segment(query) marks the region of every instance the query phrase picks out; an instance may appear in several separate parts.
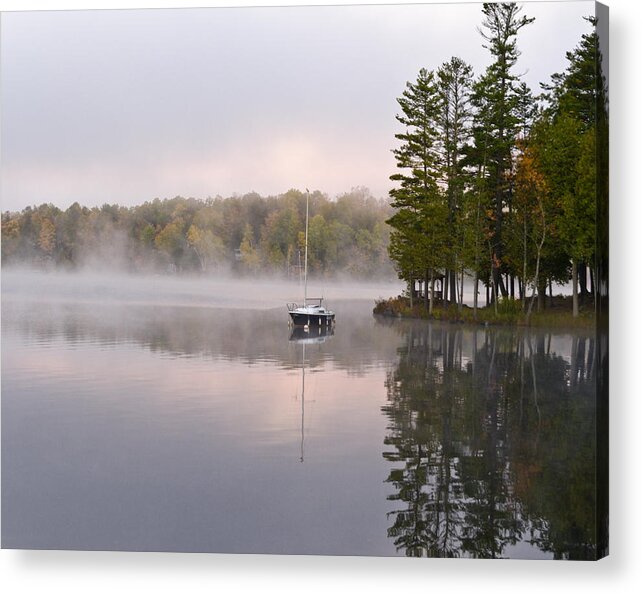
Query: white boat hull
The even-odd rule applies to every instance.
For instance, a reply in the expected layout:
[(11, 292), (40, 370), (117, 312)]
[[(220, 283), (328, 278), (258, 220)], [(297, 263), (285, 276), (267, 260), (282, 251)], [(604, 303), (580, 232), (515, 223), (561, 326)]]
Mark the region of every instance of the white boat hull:
[(296, 306), (296, 304), (288, 304), (289, 315), (291, 319), (291, 323), (295, 326), (322, 327), (329, 326), (334, 323), (335, 315), (333, 311), (326, 310), (323, 306)]

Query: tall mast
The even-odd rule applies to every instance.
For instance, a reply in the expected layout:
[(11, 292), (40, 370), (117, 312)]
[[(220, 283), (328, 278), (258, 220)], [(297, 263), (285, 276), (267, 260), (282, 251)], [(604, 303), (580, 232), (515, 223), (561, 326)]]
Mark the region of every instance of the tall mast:
[(305, 237), (305, 246), (304, 269), (304, 306), (308, 305), (307, 304), (307, 273), (308, 251), (308, 229), (309, 207), (309, 191), (306, 187), (306, 214)]

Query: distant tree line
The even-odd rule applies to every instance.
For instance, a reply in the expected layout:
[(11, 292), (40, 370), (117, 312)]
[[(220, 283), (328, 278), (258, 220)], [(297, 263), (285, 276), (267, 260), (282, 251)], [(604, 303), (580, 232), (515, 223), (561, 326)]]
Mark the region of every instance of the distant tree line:
[[(302, 273), (304, 259), (306, 194), (296, 189), (274, 197), (262, 197), (255, 193), (237, 197), (201, 200), (190, 198), (156, 199), (135, 207), (125, 207), (114, 204), (88, 208), (75, 203), (64, 211), (50, 204), (26, 208), (18, 213), (2, 213), (2, 264), (19, 263), (50, 267), (120, 267), (132, 271), (156, 271), (214, 273), (223, 269), (245, 274), (273, 273), (295, 277)], [(334, 200), (317, 191), (310, 194), (309, 240), (308, 268), (311, 274), (330, 276), (343, 273), (362, 278), (385, 274), (394, 275), (387, 253), (389, 234), (386, 222), (393, 212), (386, 201), (375, 199), (366, 188), (356, 188)]]
[(519, 298), (528, 316), (536, 302), (538, 310), (544, 307), (547, 288), (552, 294), (552, 282), (573, 282), (573, 315), (595, 287), (596, 229), (596, 204), (606, 205), (608, 146), (606, 90), (594, 17), (586, 19), (591, 29), (567, 55), (566, 71), (552, 75), (550, 84), (542, 84), (543, 93), (536, 97), (519, 76), (517, 35), (535, 19), (521, 15), (521, 7), (514, 3), (483, 4), (482, 45), (491, 53), (492, 62), (480, 76), (474, 77), (472, 67), (456, 56), (432, 72), (422, 68), (415, 82), (409, 82), (398, 101), (401, 111), (397, 118), (405, 130), (395, 135), (400, 143), (394, 151), (398, 172), (390, 177), (397, 185), (390, 193), (395, 213), (388, 221), (393, 228), (389, 251), (401, 278), (408, 282), (411, 302), (418, 282), (423, 284), (426, 308), (431, 310), (436, 280), (443, 280), (443, 300), (463, 305), (464, 276), (472, 276), (475, 312), (481, 283), (485, 284), (488, 301), (497, 305), (498, 299)]

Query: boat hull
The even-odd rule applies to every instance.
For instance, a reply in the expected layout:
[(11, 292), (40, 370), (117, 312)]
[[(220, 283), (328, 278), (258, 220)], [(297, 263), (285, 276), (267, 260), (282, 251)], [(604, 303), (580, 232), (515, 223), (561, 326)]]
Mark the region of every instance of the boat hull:
[(323, 327), (331, 325), (334, 323), (335, 313), (300, 313), (291, 311), (289, 313), (293, 326)]

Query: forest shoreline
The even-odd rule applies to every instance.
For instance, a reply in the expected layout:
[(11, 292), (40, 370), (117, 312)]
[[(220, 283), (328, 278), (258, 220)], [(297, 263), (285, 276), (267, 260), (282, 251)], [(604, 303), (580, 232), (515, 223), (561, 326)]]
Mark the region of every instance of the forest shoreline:
[(493, 304), (483, 307), (478, 307), (476, 314), (471, 306), (449, 303), (436, 303), (431, 314), (422, 300), (416, 301), (411, 308), (409, 298), (401, 296), (376, 300), (372, 315), (383, 318), (439, 321), (455, 324), (491, 326), (551, 328), (572, 330), (583, 329), (591, 329), (596, 327), (596, 318), (592, 295), (587, 298), (577, 317), (573, 316), (571, 296), (558, 296), (546, 299), (550, 302), (542, 311), (533, 310), (530, 316), (522, 311), (522, 302), (518, 299), (509, 299), (499, 302), (496, 310)]

